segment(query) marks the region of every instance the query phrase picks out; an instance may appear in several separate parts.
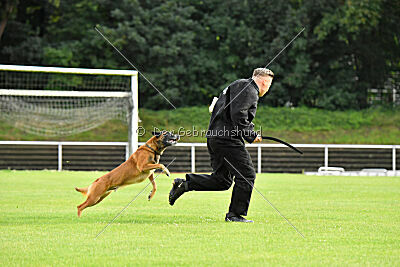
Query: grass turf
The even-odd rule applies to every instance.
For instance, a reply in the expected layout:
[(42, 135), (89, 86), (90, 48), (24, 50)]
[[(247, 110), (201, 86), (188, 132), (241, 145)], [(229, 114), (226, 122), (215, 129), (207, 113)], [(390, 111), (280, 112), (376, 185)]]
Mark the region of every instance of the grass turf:
[(158, 191), (153, 201), (146, 201), (151, 185), (131, 205), (99, 238), (93, 239), (107, 224), (148, 182), (130, 186), (113, 193), (100, 204), (85, 210), (81, 218), (76, 217), (76, 206), (84, 200), (83, 196), (73, 190), (74, 186), (85, 186), (101, 175), (101, 172), (8, 171), (0, 171), (0, 206), (2, 213), (0, 220), (0, 262), (4, 265), (217, 265), (386, 265), (400, 265), (400, 177), (320, 177), (285, 174), (262, 174), (257, 177), (256, 186), (307, 238), (301, 238), (254, 190), (248, 218), (255, 220), (254, 224), (227, 223), (222, 220), (229, 204), (231, 191), (219, 192), (191, 192), (183, 195), (172, 208), (166, 203), (172, 178), (182, 176), (175, 173), (171, 179), (161, 174), (157, 179)]

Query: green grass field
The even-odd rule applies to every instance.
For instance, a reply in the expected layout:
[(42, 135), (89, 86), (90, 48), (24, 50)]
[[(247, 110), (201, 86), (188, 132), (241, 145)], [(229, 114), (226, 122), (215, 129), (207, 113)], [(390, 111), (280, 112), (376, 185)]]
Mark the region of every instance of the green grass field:
[(384, 265), (391, 266), (400, 265), (400, 177), (323, 177), (282, 174), (262, 174), (257, 177), (256, 186), (306, 236), (305, 240), (298, 234), (254, 191), (248, 218), (255, 220), (254, 224), (227, 223), (223, 221), (230, 199), (230, 190), (225, 192), (189, 192), (177, 201), (174, 207), (169, 206), (167, 200), (172, 178), (181, 176), (175, 173), (171, 179), (162, 174), (157, 178), (158, 192), (151, 202), (146, 201), (151, 185), (138, 198), (98, 239), (94, 238), (107, 224), (148, 182), (130, 186), (113, 193), (99, 205), (85, 210), (81, 218), (76, 217), (76, 206), (85, 200), (82, 195), (74, 191), (74, 186), (85, 186), (101, 175), (101, 172), (8, 171), (0, 171), (0, 206), (1, 210), (0, 225), (0, 262), (3, 266), (26, 265), (88, 265), (95, 266), (126, 265), (156, 265), (163, 266), (180, 265), (311, 265)]

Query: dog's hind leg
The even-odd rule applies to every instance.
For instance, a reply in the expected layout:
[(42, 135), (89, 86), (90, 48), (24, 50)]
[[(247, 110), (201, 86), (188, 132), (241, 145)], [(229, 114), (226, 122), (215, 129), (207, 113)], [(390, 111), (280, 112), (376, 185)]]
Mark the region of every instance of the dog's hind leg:
[(111, 193), (111, 191), (108, 192), (102, 195), (98, 201), (94, 204), (91, 206), (97, 205), (99, 203)]
[(97, 181), (99, 180), (96, 180), (89, 188), (88, 192), (88, 196), (85, 202), (78, 206), (78, 217), (80, 216), (82, 211), (86, 208), (95, 205), (105, 198), (108, 194), (107, 191), (108, 185), (107, 185), (103, 183), (98, 183)]
[(155, 182), (154, 176), (153, 172), (149, 177), (149, 179), (152, 184), (153, 188), (148, 197), (149, 202), (153, 197), (154, 196), (157, 189), (157, 186)]
[(78, 206), (77, 205), (78, 211), (78, 217), (80, 217), (82, 211), (86, 208), (92, 206), (96, 204), (100, 198), (98, 197), (89, 196), (83, 203)]

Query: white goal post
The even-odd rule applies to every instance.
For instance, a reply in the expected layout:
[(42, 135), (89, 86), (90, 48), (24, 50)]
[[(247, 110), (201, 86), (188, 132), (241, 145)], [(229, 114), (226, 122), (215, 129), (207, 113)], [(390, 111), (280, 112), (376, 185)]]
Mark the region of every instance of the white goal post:
[(96, 69), (9, 65), (0, 65), (0, 119), (4, 119), (13, 125), (29, 132), (42, 135), (55, 136), (67, 135), (85, 131), (96, 127), (108, 120), (118, 118), (128, 123), (129, 133), (129, 154), (133, 153), (138, 148), (138, 138), (137, 134), (138, 124), (138, 71), (128, 70)]

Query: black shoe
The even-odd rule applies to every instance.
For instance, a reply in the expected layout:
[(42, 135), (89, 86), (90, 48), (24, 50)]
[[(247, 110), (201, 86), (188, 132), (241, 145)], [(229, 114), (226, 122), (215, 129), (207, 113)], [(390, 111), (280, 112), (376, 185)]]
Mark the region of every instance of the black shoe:
[(252, 220), (248, 220), (243, 217), (242, 216), (229, 213), (227, 213), (225, 219), (226, 222), (238, 222), (249, 223), (253, 223), (253, 221)]
[(170, 190), (169, 197), (169, 203), (172, 207), (173, 206), (176, 200), (183, 194), (188, 191), (188, 186), (187, 182), (183, 179), (178, 178), (174, 180), (172, 189)]

